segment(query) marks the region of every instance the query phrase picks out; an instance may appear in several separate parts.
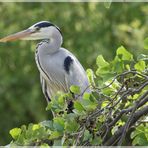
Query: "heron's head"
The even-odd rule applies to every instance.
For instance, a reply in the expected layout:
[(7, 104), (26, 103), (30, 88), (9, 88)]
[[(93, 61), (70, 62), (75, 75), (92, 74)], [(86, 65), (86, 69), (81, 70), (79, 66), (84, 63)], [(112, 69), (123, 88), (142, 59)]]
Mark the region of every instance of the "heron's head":
[(52, 38), (57, 35), (61, 36), (61, 32), (59, 28), (55, 25), (47, 21), (42, 21), (40, 22), (39, 22), (33, 25), (27, 29), (14, 34), (8, 36), (1, 39), (0, 38), (0, 42), (14, 41), (19, 39), (24, 40), (37, 40), (48, 39)]

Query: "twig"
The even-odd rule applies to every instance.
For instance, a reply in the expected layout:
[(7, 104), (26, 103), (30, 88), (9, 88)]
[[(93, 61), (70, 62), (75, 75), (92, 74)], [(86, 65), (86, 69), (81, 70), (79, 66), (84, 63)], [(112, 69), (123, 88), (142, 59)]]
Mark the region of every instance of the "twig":
[[(131, 90), (131, 89), (122, 94), (122, 96), (120, 98), (111, 108), (115, 107), (118, 103), (129, 95), (139, 93), (142, 89), (148, 85), (148, 81), (146, 81), (142, 86), (135, 90)], [(107, 106), (92, 113), (91, 117), (89, 118), (94, 118), (98, 115), (103, 111), (104, 111), (104, 109), (108, 108), (112, 102), (110, 102)], [(131, 73), (137, 74), (141, 75), (140, 74), (134, 71), (130, 71), (123, 73), (123, 75)], [(115, 77), (121, 76), (121, 75), (122, 74), (118, 75)], [(148, 78), (148, 77), (145, 76), (145, 75), (143, 76), (147, 78)], [(111, 82), (110, 84), (107, 86), (110, 86)], [(112, 82), (113, 84), (113, 81)]]
[(111, 82), (107, 85), (103, 87), (99, 88), (96, 87), (96, 89), (100, 89), (99, 90), (107, 88), (113, 84), (115, 80), (119, 77), (122, 77), (126, 75), (131, 73), (132, 74), (136, 74), (142, 77), (143, 77), (148, 80), (148, 76), (137, 72), (138, 71), (130, 70), (132, 71), (127, 71), (121, 74), (116, 75)]
[[(140, 110), (139, 110), (136, 112), (135, 113), (130, 123), (129, 127), (131, 127), (138, 119), (147, 114), (148, 114), (148, 105), (144, 107)], [(123, 131), (125, 125), (123, 126), (115, 132), (115, 133), (111, 138), (107, 140), (104, 144), (106, 146), (112, 145), (117, 138), (120, 137)]]
[(130, 89), (124, 93), (122, 95), (119, 100), (115, 103), (113, 107), (114, 107), (122, 100), (126, 97), (130, 95), (132, 95), (138, 93), (145, 87), (148, 85), (148, 81), (146, 81), (142, 86), (135, 90), (131, 89), (133, 90)]
[[(108, 131), (110, 131), (112, 126), (116, 124), (118, 120), (120, 120), (123, 114), (125, 113), (132, 112), (133, 111), (135, 106), (134, 107), (130, 107), (126, 109), (123, 109), (115, 119), (110, 123), (109, 122), (109, 126), (108, 124), (109, 128)], [(147, 98), (148, 92), (147, 90), (135, 103), (136, 105), (137, 103), (137, 108), (141, 107), (143, 105), (148, 101), (148, 96)], [(129, 119), (132, 119), (130, 116)], [(122, 144), (117, 144), (120, 145)], [(105, 137), (104, 138), (105, 140)]]
[(127, 132), (129, 128), (131, 122), (134, 116), (134, 114), (140, 101), (139, 100), (136, 104), (135, 102), (135, 105), (132, 110), (131, 114), (128, 119), (123, 129), (123, 131), (120, 139), (117, 145), (121, 146), (123, 142), (123, 138), (124, 139)]
[(84, 133), (85, 131), (85, 123), (82, 127), (81, 131), (79, 132), (75, 141), (73, 145), (74, 146), (78, 146), (78, 144), (80, 140), (80, 139)]
[(107, 122), (105, 125), (106, 129), (105, 133), (102, 139), (103, 142), (105, 140), (109, 130), (109, 128), (107, 124)]
[[(118, 116), (109, 124), (109, 127), (111, 127), (116, 124), (117, 121), (121, 118), (124, 113), (127, 113), (132, 111), (133, 107), (129, 107), (131, 108), (124, 109), (120, 112)], [(148, 103), (148, 97), (145, 98), (145, 99), (141, 101), (137, 107), (138, 108), (145, 104), (147, 101)]]

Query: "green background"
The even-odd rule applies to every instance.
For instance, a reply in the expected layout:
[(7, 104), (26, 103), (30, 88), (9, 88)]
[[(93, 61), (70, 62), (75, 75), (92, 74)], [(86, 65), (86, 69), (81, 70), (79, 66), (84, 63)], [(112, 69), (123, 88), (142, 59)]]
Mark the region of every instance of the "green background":
[[(64, 41), (63, 46), (75, 54), (86, 70), (88, 68), (96, 69), (95, 63), (96, 57), (101, 53), (109, 62), (114, 56), (117, 48), (121, 45), (125, 46), (128, 49), (136, 56), (142, 53), (146, 54), (146, 52), (143, 48), (143, 41), (148, 32), (148, 3), (112, 3), (109, 9), (107, 8), (109, 3), (0, 3), (0, 38), (1, 38), (7, 35), (27, 28), (39, 21), (46, 20), (50, 21), (60, 27), (63, 34)], [(9, 130), (15, 127), (20, 127), (22, 124), (35, 123), (48, 119), (50, 115), (45, 109), (47, 104), (41, 91), (38, 68), (37, 70), (34, 58), (34, 53), (37, 41), (14, 41), (16, 42), (4, 43), (0, 43), (0, 145), (4, 145), (10, 142)]]

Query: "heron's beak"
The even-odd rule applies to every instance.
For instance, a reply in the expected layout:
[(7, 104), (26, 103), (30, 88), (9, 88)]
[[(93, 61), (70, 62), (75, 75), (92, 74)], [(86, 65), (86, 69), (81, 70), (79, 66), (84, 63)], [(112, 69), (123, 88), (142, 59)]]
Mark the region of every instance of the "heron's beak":
[(17, 39), (22, 39), (29, 36), (31, 33), (32, 35), (32, 31), (29, 29), (25, 30), (24, 30), (20, 32), (7, 36), (1, 39), (0, 38), (0, 42), (5, 42), (19, 40)]

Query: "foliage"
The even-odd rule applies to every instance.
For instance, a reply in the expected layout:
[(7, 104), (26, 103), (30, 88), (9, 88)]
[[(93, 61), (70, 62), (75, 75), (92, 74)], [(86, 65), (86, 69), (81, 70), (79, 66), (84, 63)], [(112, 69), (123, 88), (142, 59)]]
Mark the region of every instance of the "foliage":
[[(148, 127), (146, 115), (148, 114), (148, 66), (147, 59), (135, 59), (133, 55), (122, 46), (117, 49), (115, 58), (110, 62), (106, 61), (102, 55), (98, 55), (96, 62), (97, 66), (96, 75), (95, 77), (93, 70), (87, 70), (93, 92), (89, 94), (85, 92), (81, 94), (79, 88), (76, 86), (71, 86), (70, 90), (76, 96), (75, 100), (70, 93), (64, 94), (60, 92), (47, 106), (47, 110), (52, 110), (54, 117), (50, 120), (44, 121), (38, 124), (29, 124), (29, 127), (23, 126), (20, 128), (15, 128), (10, 131), (13, 140), (10, 145), (14, 146), (19, 145), (39, 145), (68, 146), (107, 145), (139, 145), (144, 146), (148, 145)], [(68, 113), (67, 110), (68, 106), (66, 102), (73, 101), (73, 107), (72, 112)], [(83, 99), (78, 100), (77, 97), (81, 97)]]

